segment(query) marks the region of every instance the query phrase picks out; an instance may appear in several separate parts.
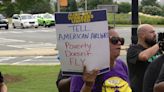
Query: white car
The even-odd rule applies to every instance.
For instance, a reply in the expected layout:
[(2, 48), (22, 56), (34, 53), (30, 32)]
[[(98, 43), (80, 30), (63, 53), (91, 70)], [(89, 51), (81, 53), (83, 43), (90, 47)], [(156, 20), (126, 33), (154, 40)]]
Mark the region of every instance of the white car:
[(38, 28), (38, 24), (37, 20), (33, 18), (32, 14), (14, 14), (12, 18), (12, 24), (13, 28), (19, 27), (22, 28), (33, 27)]

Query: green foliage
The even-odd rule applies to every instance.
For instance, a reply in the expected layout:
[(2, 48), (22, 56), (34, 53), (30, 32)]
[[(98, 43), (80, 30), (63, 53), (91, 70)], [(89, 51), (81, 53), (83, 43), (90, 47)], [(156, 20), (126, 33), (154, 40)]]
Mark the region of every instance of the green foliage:
[(140, 15), (140, 20), (142, 24), (144, 23), (156, 25), (164, 25), (164, 17), (154, 16), (146, 15), (148, 16)]
[(68, 0), (68, 6), (66, 7), (61, 7), (61, 11), (64, 12), (70, 12), (77, 11), (77, 5), (75, 0)]
[(145, 6), (142, 8), (142, 12), (146, 14), (157, 15), (161, 15), (162, 13), (162, 9), (156, 6), (152, 6), (148, 5), (150, 6)]
[[(118, 24), (130, 24), (131, 22), (131, 16), (128, 14), (115, 14), (115, 23)], [(109, 25), (112, 24), (110, 25), (114, 24), (114, 14), (110, 13), (108, 13), (108, 23)]]
[(113, 2), (113, 0), (99, 0), (100, 3), (98, 4), (112, 4)]
[(142, 6), (148, 6), (146, 5), (155, 6), (159, 6), (159, 3), (158, 5), (157, 0), (142, 0), (141, 3)]
[(15, 13), (20, 13), (22, 11), (24, 13), (33, 13), (31, 14), (36, 13), (51, 12), (52, 12), (52, 10), (50, 6), (49, 0), (16, 0), (16, 3), (11, 3), (11, 0), (3, 0), (3, 5), (0, 6), (0, 12), (4, 13), (5, 14), (9, 17), (10, 17)]
[(131, 7), (130, 3), (126, 2), (121, 2), (123, 3), (119, 3), (118, 6), (118, 12), (121, 13), (127, 13), (131, 11)]
[(88, 1), (87, 5), (89, 10), (96, 9), (98, 4), (100, 4), (100, 1), (98, 0), (88, 0)]
[(164, 16), (164, 4), (162, 7), (161, 5), (162, 12), (161, 16)]
[[(142, 24), (146, 23), (156, 25), (164, 25), (164, 17), (153, 16), (147, 15), (148, 16), (143, 15), (139, 15), (139, 19)], [(115, 23), (118, 24), (127, 25), (131, 25), (131, 14), (116, 14), (115, 17)], [(108, 21), (109, 25), (113, 25), (114, 21), (114, 15), (110, 13), (108, 13)]]

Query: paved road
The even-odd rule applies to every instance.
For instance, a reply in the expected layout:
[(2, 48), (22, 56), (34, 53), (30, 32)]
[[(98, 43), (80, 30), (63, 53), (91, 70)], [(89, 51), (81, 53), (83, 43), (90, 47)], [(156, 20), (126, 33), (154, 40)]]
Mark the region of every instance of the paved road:
[[(0, 32), (0, 49), (1, 51), (12, 50), (17, 50), (21, 52), (21, 51), (25, 49), (40, 48), (55, 48), (56, 46), (56, 32), (54, 27), (49, 28), (45, 28), (41, 27), (37, 29), (33, 28), (23, 29), (13, 29), (11, 28), (8, 30), (1, 29)], [(20, 65), (27, 64), (47, 64), (49, 65), (59, 63), (58, 59), (57, 61), (57, 56), (25, 56), (21, 57), (0, 57), (0, 64), (9, 64), (13, 65), (20, 64)]]

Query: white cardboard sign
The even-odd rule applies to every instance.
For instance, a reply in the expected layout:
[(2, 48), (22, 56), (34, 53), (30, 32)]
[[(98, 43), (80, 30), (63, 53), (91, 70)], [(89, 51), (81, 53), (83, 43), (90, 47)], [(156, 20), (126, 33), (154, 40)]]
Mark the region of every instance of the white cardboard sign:
[(108, 26), (106, 12), (106, 10), (96, 10), (94, 11), (75, 12), (67, 13), (57, 13), (55, 14), (57, 39), (57, 48), (59, 51), (60, 62), (61, 62), (62, 73), (66, 75), (80, 75), (82, 74), (84, 65), (86, 65), (88, 71), (90, 71), (96, 68), (96, 69), (100, 69), (101, 73), (109, 70), (109, 45)]

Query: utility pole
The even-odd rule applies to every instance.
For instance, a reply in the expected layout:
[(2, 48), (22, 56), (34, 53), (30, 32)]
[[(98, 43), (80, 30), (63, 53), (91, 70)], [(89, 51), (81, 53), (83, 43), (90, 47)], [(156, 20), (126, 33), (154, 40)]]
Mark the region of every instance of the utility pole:
[(139, 22), (138, 15), (138, 0), (132, 0), (132, 30), (131, 34), (132, 32), (131, 38), (132, 44), (137, 44), (137, 30)]
[(85, 9), (87, 12), (87, 0), (85, 0)]
[(60, 0), (57, 0), (57, 12), (60, 12)]

